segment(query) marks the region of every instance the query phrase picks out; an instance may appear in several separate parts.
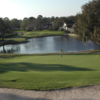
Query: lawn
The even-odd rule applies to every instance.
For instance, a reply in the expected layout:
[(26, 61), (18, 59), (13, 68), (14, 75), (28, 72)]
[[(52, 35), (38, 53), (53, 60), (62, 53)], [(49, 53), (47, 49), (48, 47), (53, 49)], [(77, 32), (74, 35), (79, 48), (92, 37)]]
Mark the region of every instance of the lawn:
[(50, 36), (61, 35), (65, 32), (59, 31), (54, 31), (44, 30), (42, 31), (35, 31), (29, 32), (25, 32), (26, 36), (24, 36), (28, 38), (31, 37), (37, 37), (46, 36)]
[(0, 87), (11, 88), (25, 89), (36, 90), (48, 90), (65, 88), (70, 87), (75, 87), (92, 85), (96, 85), (100, 84), (100, 55), (98, 54), (69, 54), (71, 55), (66, 54), (61, 57), (62, 56), (57, 54), (53, 55), (48, 54), (34, 55), (22, 55), (6, 54), (8, 55), (1, 54), (0, 57), (7, 57), (4, 59), (0, 59)]

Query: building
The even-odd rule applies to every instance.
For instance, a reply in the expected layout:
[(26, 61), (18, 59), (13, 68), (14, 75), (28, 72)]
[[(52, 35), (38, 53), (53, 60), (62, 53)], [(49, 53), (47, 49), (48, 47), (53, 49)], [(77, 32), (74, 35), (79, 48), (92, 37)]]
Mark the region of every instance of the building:
[(59, 30), (63, 30), (68, 31), (72, 33), (74, 32), (74, 28), (76, 24), (77, 23), (71, 24), (67, 24), (65, 22), (63, 26), (59, 28)]

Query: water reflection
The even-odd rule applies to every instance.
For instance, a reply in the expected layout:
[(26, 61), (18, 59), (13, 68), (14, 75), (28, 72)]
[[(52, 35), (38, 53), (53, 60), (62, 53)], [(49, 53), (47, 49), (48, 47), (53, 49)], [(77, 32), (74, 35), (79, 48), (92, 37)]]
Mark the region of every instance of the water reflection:
[(79, 38), (76, 37), (72, 37), (67, 35), (65, 36), (52, 36), (48, 37), (34, 38), (28, 40), (29, 42), (25, 44), (11, 45), (5, 45), (3, 49), (3, 45), (1, 48), (0, 46), (0, 53), (4, 53), (4, 48), (7, 54), (8, 53), (16, 53), (20, 54), (24, 53), (28, 54), (41, 53), (48, 53), (57, 52), (61, 52), (61, 48), (62, 50), (63, 48), (64, 52), (71, 52), (84, 51), (89, 50), (100, 49), (100, 44), (95, 43), (97, 42), (92, 42), (86, 39), (81, 40), (83, 41), (77, 39)]
[(3, 45), (2, 47), (2, 51), (0, 48), (0, 53), (13, 53), (17, 51), (20, 51), (20, 47), (18, 46), (15, 47), (13, 44), (11, 48), (5, 48), (5, 45)]

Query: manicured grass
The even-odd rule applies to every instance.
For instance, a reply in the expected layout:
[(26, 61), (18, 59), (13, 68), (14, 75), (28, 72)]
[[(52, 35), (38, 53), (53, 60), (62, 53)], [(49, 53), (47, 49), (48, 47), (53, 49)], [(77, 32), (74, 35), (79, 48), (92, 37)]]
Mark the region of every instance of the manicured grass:
[(54, 35), (52, 36), (57, 35), (61, 35), (65, 32), (59, 31), (54, 31), (45, 30), (41, 31), (35, 31), (29, 32), (25, 32), (27, 38), (28, 37), (34, 37), (41, 36), (39, 37), (44, 36), (49, 36)]
[(3, 53), (0, 57), (9, 57), (11, 58), (0, 59), (0, 87), (12, 88), (25, 89), (45, 90), (58, 89), (69, 87), (74, 87), (92, 85), (96, 85), (100, 84), (100, 55), (98, 54), (79, 54), (67, 55), (63, 55), (63, 57), (61, 57), (61, 55), (54, 54), (56, 55), (42, 54), (40, 55), (19, 55), (9, 54), (3, 55)]
[(26, 38), (14, 38), (10, 39), (13, 40), (17, 42), (21, 42), (26, 41)]

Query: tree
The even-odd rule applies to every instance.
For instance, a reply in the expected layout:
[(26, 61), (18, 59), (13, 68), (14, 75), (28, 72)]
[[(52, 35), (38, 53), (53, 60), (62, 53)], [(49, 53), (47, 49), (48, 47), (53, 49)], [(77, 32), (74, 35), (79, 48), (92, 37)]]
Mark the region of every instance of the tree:
[(15, 18), (11, 20), (11, 24), (14, 31), (15, 30), (19, 28), (20, 28), (20, 21), (17, 19)]
[(0, 19), (0, 33), (2, 37), (2, 40), (4, 40), (4, 23), (1, 17)]
[(50, 19), (51, 21), (52, 22), (53, 22), (55, 18), (53, 15)]
[(4, 40), (5, 34), (9, 34), (13, 31), (12, 30), (11, 24), (8, 18), (7, 17), (3, 19), (1, 17), (0, 19), (0, 33), (2, 37), (2, 40)]
[(5, 32), (4, 30), (5, 34), (11, 34), (12, 32), (12, 27), (11, 22), (8, 17), (5, 17), (3, 20), (5, 27)]
[(29, 23), (29, 19), (25, 17), (22, 22), (21, 28), (22, 27), (26, 32), (26, 27), (27, 27)]
[(82, 6), (82, 13), (78, 14), (77, 14), (76, 18), (77, 20), (76, 24), (77, 22), (75, 29), (75, 33), (79, 35), (80, 36), (85, 37), (85, 36), (89, 38), (98, 39), (100, 39), (100, 0), (94, 0)]
[(43, 20), (43, 16), (42, 15), (38, 15), (37, 19), (35, 21), (35, 28), (38, 29), (42, 29), (43, 25), (44, 27)]
[(60, 26), (61, 27), (63, 25), (64, 21), (60, 18), (56, 18), (53, 22), (52, 28), (54, 29), (52, 30), (58, 30)]
[(29, 24), (33, 24), (35, 20), (35, 18), (33, 17), (29, 17), (28, 22), (29, 20)]

